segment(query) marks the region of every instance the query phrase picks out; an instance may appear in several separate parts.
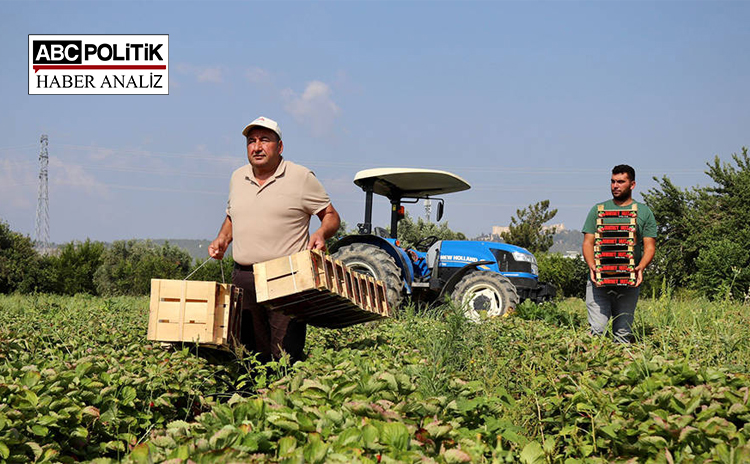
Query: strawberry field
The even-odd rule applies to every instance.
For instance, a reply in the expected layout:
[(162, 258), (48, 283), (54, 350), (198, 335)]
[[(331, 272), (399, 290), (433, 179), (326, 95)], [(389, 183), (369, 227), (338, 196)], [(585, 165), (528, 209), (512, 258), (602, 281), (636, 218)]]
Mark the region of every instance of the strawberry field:
[(467, 322), (454, 307), (446, 306), (421, 311), (407, 306), (397, 320), (334, 331), (311, 328), (307, 339), (308, 360), (290, 367), (285, 361), (261, 366), (244, 353), (223, 353), (186, 346), (168, 350), (145, 340), (148, 311), (148, 298), (116, 298), (0, 295), (0, 462), (207, 462), (525, 462), (749, 462), (750, 458), (750, 319), (747, 305), (699, 300), (682, 301), (668, 297), (641, 301), (637, 315), (637, 343), (626, 346), (587, 336), (584, 302), (571, 299), (546, 306), (522, 305), (513, 317), (476, 324)]

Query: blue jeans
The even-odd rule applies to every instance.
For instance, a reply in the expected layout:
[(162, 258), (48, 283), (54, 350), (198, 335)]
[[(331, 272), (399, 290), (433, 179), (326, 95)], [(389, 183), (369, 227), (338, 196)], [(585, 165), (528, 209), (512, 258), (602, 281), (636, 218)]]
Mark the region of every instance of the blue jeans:
[(612, 318), (612, 327), (613, 337), (616, 342), (626, 343), (630, 342), (631, 330), (636, 306), (639, 295), (640, 287), (596, 287), (589, 279), (586, 289), (586, 302), (588, 317), (592, 335), (601, 335), (605, 332), (608, 321)]

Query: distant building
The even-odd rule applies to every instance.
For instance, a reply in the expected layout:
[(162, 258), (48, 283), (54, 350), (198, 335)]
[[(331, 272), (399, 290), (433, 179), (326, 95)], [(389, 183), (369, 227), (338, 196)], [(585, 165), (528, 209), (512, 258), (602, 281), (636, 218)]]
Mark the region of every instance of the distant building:
[[(581, 252), (583, 237), (579, 230), (567, 229), (563, 223), (558, 223), (547, 226), (543, 226), (543, 230), (547, 230), (553, 227), (555, 228), (555, 234), (553, 238), (553, 245), (548, 251), (552, 253), (559, 253), (568, 258), (575, 258), (582, 259)], [(505, 242), (502, 238), (501, 233), (510, 231), (508, 226), (492, 226), (492, 233), (483, 233), (471, 240), (494, 242)]]
[(509, 232), (509, 227), (505, 226), (493, 226), (492, 229), (492, 235), (496, 235), (499, 236), (504, 232)]
[(477, 241), (498, 242), (503, 242), (501, 236), (493, 233), (489, 234), (481, 234), (478, 236), (472, 239), (473, 240)]
[[(492, 235), (500, 236), (504, 232), (508, 233), (511, 229), (507, 226), (492, 226)], [(557, 233), (566, 230), (564, 223), (557, 223), (559, 224), (543, 225), (541, 230), (548, 230), (554, 227)]]

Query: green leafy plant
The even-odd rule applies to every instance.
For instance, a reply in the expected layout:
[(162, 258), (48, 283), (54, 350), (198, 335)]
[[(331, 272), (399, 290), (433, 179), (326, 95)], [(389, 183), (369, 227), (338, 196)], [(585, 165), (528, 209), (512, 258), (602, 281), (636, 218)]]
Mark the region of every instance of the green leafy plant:
[(724, 299), (733, 298), (742, 300), (744, 296), (744, 290), (750, 286), (750, 251), (745, 244), (725, 238), (710, 243), (700, 251), (696, 263), (699, 271), (691, 277), (692, 285), (704, 294), (711, 295), (715, 298)]
[(181, 249), (168, 243), (160, 246), (148, 241), (131, 241), (117, 241), (104, 251), (101, 264), (94, 274), (94, 280), (98, 293), (102, 295), (143, 295), (148, 293), (150, 288), (150, 280), (154, 278), (173, 279), (182, 279), (187, 276), (192, 260), (188, 253)]
[(540, 253), (536, 255), (539, 271), (539, 281), (544, 282), (552, 282), (555, 286), (557, 290), (557, 297), (571, 297), (584, 298), (586, 285), (589, 278), (589, 269), (584, 260), (579, 257), (575, 257), (569, 258), (557, 253)]
[(730, 301), (679, 300), (664, 291), (657, 300), (641, 300), (635, 317), (639, 343), (626, 346), (587, 336), (583, 301), (569, 299), (543, 305), (521, 305), (514, 316), (471, 323), (451, 304), (407, 313), (393, 320), (333, 330), (309, 328), (307, 360), (290, 366), (286, 359), (263, 365), (246, 352), (224, 353), (190, 345), (167, 348), (145, 341), (148, 300), (144, 297), (0, 295), (0, 462), (161, 462), (171, 460), (202, 462), (524, 462), (533, 463), (654, 461), (695, 462), (742, 462), (750, 458), (750, 376), (750, 330), (744, 305)]

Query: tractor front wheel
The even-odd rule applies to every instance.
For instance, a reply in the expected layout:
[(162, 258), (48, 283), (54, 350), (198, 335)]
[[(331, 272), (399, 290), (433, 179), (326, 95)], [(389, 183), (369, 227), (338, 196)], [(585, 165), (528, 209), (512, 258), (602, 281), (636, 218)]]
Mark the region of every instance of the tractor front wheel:
[(507, 315), (515, 308), (519, 301), (516, 288), (508, 278), (495, 272), (479, 271), (468, 274), (459, 281), (452, 294), (453, 301), (462, 306), (467, 318), (475, 322), (480, 321), (482, 314), (491, 317)]
[(393, 310), (397, 310), (403, 298), (403, 282), (400, 269), (393, 258), (384, 250), (374, 245), (363, 243), (355, 243), (342, 247), (332, 255), (335, 259), (340, 260), (349, 268), (354, 271), (371, 276), (385, 283), (387, 291), (386, 297), (389, 305)]

